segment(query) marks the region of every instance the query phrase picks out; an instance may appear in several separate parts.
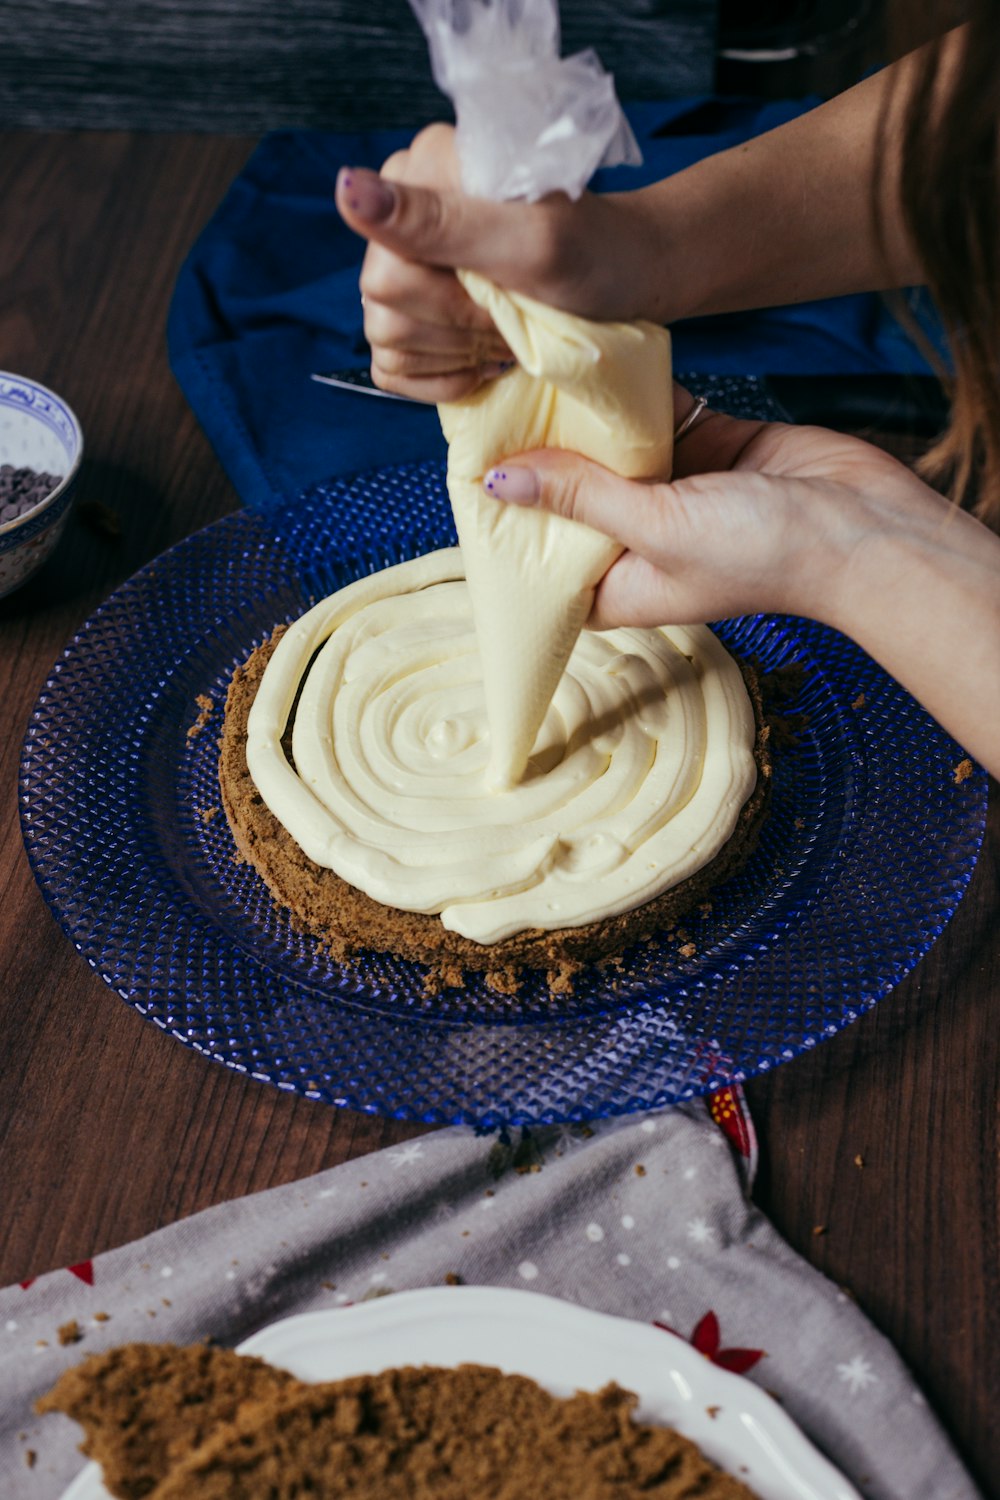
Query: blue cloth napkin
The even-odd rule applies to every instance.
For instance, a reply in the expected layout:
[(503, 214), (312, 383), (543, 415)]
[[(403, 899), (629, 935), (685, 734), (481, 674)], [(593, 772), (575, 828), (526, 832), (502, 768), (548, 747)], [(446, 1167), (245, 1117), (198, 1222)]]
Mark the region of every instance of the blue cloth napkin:
[[(378, 166), (412, 134), (399, 130), (349, 134), (291, 129), (266, 137), (235, 181), (181, 270), (170, 314), (168, 338), (173, 371), (245, 504), (268, 517), (317, 482), (387, 464), (443, 457), (444, 447), (434, 410), (337, 391), (309, 380), (311, 372), (367, 365), (357, 284), (364, 244), (342, 224), (333, 202), (334, 177), (341, 164)], [(864, 295), (740, 315), (693, 320), (674, 327), (676, 370), (720, 374), (926, 372), (928, 366), (879, 297)], [(660, 179), (700, 159), (783, 123), (810, 108), (816, 101), (766, 103), (697, 99), (629, 106), (627, 111), (643, 152), (643, 166), (601, 171), (593, 184), (597, 191), (625, 189)]]

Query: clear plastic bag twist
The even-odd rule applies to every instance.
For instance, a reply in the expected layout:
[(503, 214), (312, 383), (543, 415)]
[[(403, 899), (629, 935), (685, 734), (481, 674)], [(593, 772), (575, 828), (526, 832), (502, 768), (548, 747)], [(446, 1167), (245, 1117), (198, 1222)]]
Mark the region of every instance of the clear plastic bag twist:
[(464, 190), (472, 195), (497, 200), (521, 199), (533, 202), (557, 190), (577, 199), (599, 165), (638, 164), (642, 156), (616, 96), (613, 80), (592, 50), (561, 59), (557, 0), (410, 0), (428, 41), (435, 81), (455, 106), (457, 124), (456, 141)]

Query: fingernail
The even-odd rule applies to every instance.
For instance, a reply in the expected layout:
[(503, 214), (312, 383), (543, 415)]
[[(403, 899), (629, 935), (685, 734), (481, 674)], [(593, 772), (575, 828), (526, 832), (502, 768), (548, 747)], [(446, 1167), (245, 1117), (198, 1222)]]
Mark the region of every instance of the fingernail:
[(518, 505), (531, 505), (537, 503), (539, 496), (539, 487), (537, 474), (530, 468), (518, 466), (504, 466), (490, 469), (484, 478), (484, 490), (494, 498)]
[(394, 189), (375, 173), (367, 169), (342, 168), (338, 174), (336, 188), (337, 194), (358, 217), (372, 223), (383, 222), (392, 213), (396, 200)]
[(516, 361), (512, 359), (492, 362), (483, 365), (480, 369), (480, 375), (485, 380), (493, 380), (506, 373), (514, 367)]

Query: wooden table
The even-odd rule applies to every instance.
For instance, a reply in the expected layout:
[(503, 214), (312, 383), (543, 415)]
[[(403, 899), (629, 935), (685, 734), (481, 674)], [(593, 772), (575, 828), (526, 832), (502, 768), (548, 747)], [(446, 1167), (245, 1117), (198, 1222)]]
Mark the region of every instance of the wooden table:
[[(296, 1178), (411, 1135), (415, 1128), (310, 1103), (231, 1073), (177, 1044), (112, 995), (60, 934), (31, 878), (17, 826), (16, 777), (20, 743), (37, 691), (67, 639), (108, 593), (151, 556), (239, 503), (168, 371), (163, 330), (168, 300), (182, 258), (253, 144), (242, 138), (26, 133), (0, 135), (0, 365), (48, 382), (68, 399), (81, 418), (88, 446), (80, 499), (109, 506), (121, 518), (122, 536), (114, 542), (74, 518), (56, 554), (36, 578), (0, 605), (0, 1183), (0, 1284), (81, 1260), (219, 1201)], [(753, 1083), (748, 1091), (764, 1147), (757, 1199), (795, 1249), (853, 1294), (906, 1358), (986, 1493), (1000, 1496), (994, 1477), (1000, 1469), (1000, 1197), (998, 1177), (1000, 1070), (1000, 962), (997, 955), (1000, 805), (994, 795), (987, 845), (960, 910), (930, 955), (875, 1011), (810, 1055)]]

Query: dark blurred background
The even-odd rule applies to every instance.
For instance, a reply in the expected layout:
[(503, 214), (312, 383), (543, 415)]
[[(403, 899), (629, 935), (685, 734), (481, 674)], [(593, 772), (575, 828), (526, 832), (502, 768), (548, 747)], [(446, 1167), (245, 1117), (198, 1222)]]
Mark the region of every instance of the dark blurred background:
[[(0, 0), (0, 125), (253, 132), (292, 124), (351, 130), (371, 124), (410, 125), (448, 116), (447, 106), (431, 81), (425, 43), (406, 0), (13, 0)], [(562, 0), (563, 52), (594, 46), (626, 99), (653, 99), (707, 93), (760, 99), (837, 93), (878, 59), (879, 0)]]

